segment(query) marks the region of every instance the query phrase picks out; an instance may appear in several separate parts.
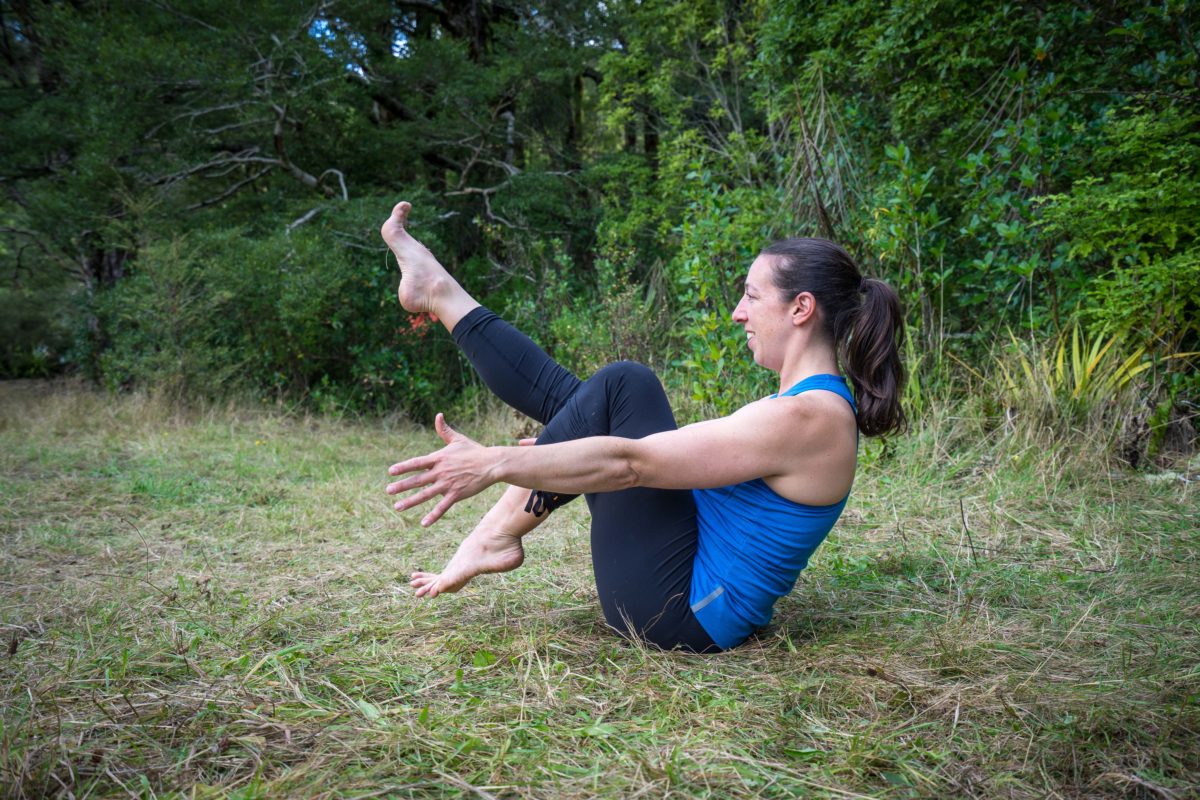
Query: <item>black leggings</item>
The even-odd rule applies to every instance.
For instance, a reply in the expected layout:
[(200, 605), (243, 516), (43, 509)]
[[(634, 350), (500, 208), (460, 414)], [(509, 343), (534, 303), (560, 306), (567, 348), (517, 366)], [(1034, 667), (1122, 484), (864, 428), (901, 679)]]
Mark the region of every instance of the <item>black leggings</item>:
[[(695, 505), (691, 491), (635, 488), (626, 490), (585, 495), (592, 516), (591, 547), (594, 573), (602, 610), (609, 625), (623, 636), (635, 637), (665, 649), (678, 648), (695, 652), (719, 651), (690, 609), (689, 596), (698, 536)], [(647, 367), (633, 362), (620, 362), (604, 367), (584, 382), (560, 365), (528, 338), (492, 312), (480, 307), (467, 314), (454, 328), (453, 337), (484, 382), (502, 401), (545, 425), (538, 445), (602, 435), (636, 438), (678, 428), (659, 378)], [(573, 498), (555, 496), (552, 507)]]

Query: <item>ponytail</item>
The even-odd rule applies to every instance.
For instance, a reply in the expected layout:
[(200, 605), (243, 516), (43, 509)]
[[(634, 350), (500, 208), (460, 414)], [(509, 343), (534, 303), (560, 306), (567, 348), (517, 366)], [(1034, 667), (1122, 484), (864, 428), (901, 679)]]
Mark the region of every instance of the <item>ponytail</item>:
[(905, 429), (907, 421), (899, 400), (906, 376), (897, 345), (904, 336), (904, 322), (897, 293), (886, 282), (865, 277), (861, 282), (863, 299), (850, 324), (849, 334), (840, 350), (846, 373), (853, 387), (858, 407), (858, 428), (864, 436), (877, 436)]
[(761, 252), (774, 257), (775, 281), (787, 301), (803, 292), (812, 293), (821, 311), (824, 330), (834, 344), (837, 354), (853, 388), (858, 409), (857, 420), (859, 431), (865, 436), (877, 436), (903, 430), (908, 423), (899, 401), (906, 375), (898, 349), (905, 330), (898, 294), (882, 280), (863, 277), (851, 256), (835, 243), (817, 237), (780, 240)]

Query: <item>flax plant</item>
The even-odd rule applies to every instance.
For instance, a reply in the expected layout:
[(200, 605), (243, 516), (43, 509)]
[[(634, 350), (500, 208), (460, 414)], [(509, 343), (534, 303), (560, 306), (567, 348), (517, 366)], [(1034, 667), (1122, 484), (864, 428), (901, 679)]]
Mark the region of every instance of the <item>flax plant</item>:
[(1147, 403), (1145, 398), (1156, 396), (1155, 367), (1171, 361), (1195, 357), (1196, 353), (1180, 352), (1157, 356), (1121, 332), (1092, 336), (1077, 322), (1047, 343), (1020, 340), (1010, 329), (1008, 349), (993, 358), (993, 390), (999, 395), (1010, 424), (1022, 417), (1033, 424), (1062, 432), (1082, 426), (1089, 432), (1126, 432), (1143, 424)]

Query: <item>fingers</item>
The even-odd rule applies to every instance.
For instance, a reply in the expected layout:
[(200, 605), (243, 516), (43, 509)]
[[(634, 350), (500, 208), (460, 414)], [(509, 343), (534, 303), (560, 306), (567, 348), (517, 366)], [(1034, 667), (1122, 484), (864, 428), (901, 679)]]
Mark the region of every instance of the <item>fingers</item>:
[(433, 524), (455, 504), (459, 498), (451, 494), (447, 494), (436, 505), (421, 521), (422, 527), (427, 527)]
[(452, 428), (445, 421), (444, 414), (439, 412), (435, 417), (435, 430), (446, 444), (451, 444), (460, 434)]
[[(444, 489), (436, 486), (431, 485), (413, 494), (394, 503), (394, 511), (402, 512), (422, 504), (443, 493)], [(443, 516), (461, 497), (454, 493), (446, 493), (433, 509), (419, 523), (424, 527), (430, 526)], [(405, 490), (400, 487), (393, 492), (392, 487), (401, 485), (394, 484), (388, 487), (388, 493), (394, 493)]]
[[(396, 502), (393, 507), (398, 513), (414, 507), (420, 505), (441, 493), (442, 490), (433, 486), (429, 486), (421, 491)], [(422, 524), (428, 524), (423, 521)]]
[(432, 472), (426, 471), (416, 475), (388, 484), (385, 490), (387, 494), (397, 494), (420, 487), (429, 485), (437, 481)]
[(537, 444), (537, 439), (533, 437), (528, 438), (523, 438), (518, 440), (518, 446), (533, 446)]
[(389, 475), (394, 476), (400, 475), (405, 473), (426, 470), (435, 466), (436, 462), (432, 454), (425, 456), (417, 457), (392, 465), (388, 471)]

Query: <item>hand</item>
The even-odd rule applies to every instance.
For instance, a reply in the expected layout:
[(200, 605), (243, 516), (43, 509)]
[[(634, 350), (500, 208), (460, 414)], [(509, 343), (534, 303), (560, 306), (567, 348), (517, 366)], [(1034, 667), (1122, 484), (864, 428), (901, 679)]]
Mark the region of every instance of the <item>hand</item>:
[(416, 472), (420, 474), (389, 484), (386, 489), (388, 494), (396, 494), (419, 487), (426, 487), (394, 504), (395, 511), (402, 511), (421, 504), (438, 495), (443, 499), (420, 521), (423, 526), (430, 526), (458, 501), (473, 496), (496, 482), (490, 475), (488, 449), (453, 429), (445, 422), (443, 414), (437, 413), (435, 420), (435, 430), (447, 445), (439, 451), (391, 465), (388, 475), (395, 476)]

